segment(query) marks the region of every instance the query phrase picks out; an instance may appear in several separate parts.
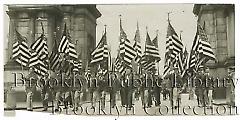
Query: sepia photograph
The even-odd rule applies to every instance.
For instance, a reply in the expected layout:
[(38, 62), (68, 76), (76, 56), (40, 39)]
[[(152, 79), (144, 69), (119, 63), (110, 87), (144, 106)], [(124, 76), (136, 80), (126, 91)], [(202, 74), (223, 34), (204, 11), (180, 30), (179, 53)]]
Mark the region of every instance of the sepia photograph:
[(168, 3), (146, 4), (141, 4), (3, 4), (3, 11), (3, 64), (3, 68), (4, 117), (15, 117), (17, 113), (23, 111), (29, 114), (40, 113), (55, 115), (98, 116), (214, 116), (238, 116), (237, 106), (235, 102), (235, 86), (237, 82), (235, 75), (235, 4), (181, 3)]

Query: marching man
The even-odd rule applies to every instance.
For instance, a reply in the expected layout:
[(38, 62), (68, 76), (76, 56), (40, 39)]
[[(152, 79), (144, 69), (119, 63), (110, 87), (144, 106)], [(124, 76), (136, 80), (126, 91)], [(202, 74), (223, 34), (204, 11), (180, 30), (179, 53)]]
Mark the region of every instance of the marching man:
[(36, 83), (38, 79), (38, 77), (36, 73), (35, 73), (33, 68), (31, 67), (30, 66), (29, 73), (26, 78), (25, 91), (26, 91), (27, 99), (26, 97), (27, 109), (29, 111), (33, 111), (33, 105), (32, 100), (33, 94), (36, 90)]

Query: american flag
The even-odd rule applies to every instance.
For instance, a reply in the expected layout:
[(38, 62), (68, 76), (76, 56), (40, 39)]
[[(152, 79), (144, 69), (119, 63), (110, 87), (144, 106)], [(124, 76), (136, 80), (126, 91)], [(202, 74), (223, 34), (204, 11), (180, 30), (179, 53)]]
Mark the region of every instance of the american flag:
[(183, 44), (181, 40), (179, 38), (177, 34), (172, 26), (170, 22), (168, 24), (167, 36), (166, 47), (166, 53), (171, 55), (168, 55), (173, 59), (177, 56), (179, 52), (183, 50)]
[(109, 55), (107, 43), (106, 36), (106, 30), (105, 32), (97, 46), (93, 51), (91, 54), (92, 57), (91, 64), (99, 63), (103, 61), (108, 60)]
[(191, 51), (191, 55), (189, 61), (189, 69), (197, 71), (196, 70), (199, 68), (197, 67), (206, 63), (206, 62), (210, 60), (215, 60), (216, 62), (216, 58), (210, 44), (208, 40), (208, 38), (204, 30), (200, 24), (198, 23), (197, 27), (197, 31), (194, 39)]
[(149, 71), (154, 69), (155, 67), (155, 60), (150, 58), (149, 57), (149, 56), (145, 55), (147, 54), (144, 54), (140, 62), (141, 64), (141, 66), (144, 70)]
[(78, 58), (77, 52), (75, 46), (75, 44), (74, 44), (70, 42), (69, 41), (68, 48), (69, 46), (68, 51), (69, 59), (72, 60), (76, 61)]
[(155, 60), (159, 61), (160, 59), (159, 51), (157, 47), (157, 36), (156, 37), (153, 41), (156, 43), (155, 45), (151, 40), (149, 35), (147, 31), (146, 41), (145, 46), (145, 55)]
[(132, 68), (132, 60), (135, 58), (136, 54), (136, 50), (135, 52), (134, 48), (129, 39), (127, 39), (127, 36), (122, 27), (121, 18), (120, 21), (120, 46), (119, 44), (120, 52), (119, 50), (120, 54), (120, 55), (125, 63), (126, 67)]
[(172, 66), (176, 65), (178, 59), (181, 59), (177, 57), (180, 57), (179, 54), (180, 53), (183, 51), (183, 44), (182, 42), (175, 31), (170, 22), (169, 20), (168, 25), (167, 35), (166, 46), (165, 60), (164, 71), (164, 76), (167, 75), (167, 74), (170, 70), (171, 66), (174, 67)]
[(123, 75), (125, 72), (125, 68), (126, 68), (123, 61), (120, 56), (119, 54), (115, 61), (114, 65), (116, 70), (117, 71), (121, 74)]
[(31, 45), (31, 50), (32, 48), (35, 52), (36, 50), (36, 53), (40, 55), (41, 54), (43, 54), (43, 56), (41, 56), (41, 59), (47, 59), (48, 55), (48, 48), (46, 38), (44, 34), (42, 33), (40, 37), (38, 37), (36, 41)]
[(29, 61), (29, 67), (34, 69), (35, 72), (39, 75), (40, 75), (44, 76), (48, 71), (48, 66), (47, 62), (43, 59), (42, 59), (44, 55), (42, 54), (44, 54), (43, 52), (40, 56), (36, 51), (32, 50), (31, 53), (31, 57)]
[(69, 52), (68, 47), (69, 45), (69, 41), (67, 35), (66, 26), (66, 22), (64, 28), (64, 29), (61, 39), (60, 43), (58, 47), (58, 51), (59, 53), (63, 53), (67, 54)]
[(53, 45), (53, 48), (49, 58), (50, 65), (50, 69), (54, 71), (58, 69), (59, 69), (60, 65), (60, 59), (59, 54), (57, 48), (57, 42), (55, 38)]
[(30, 56), (30, 51), (29, 53), (28, 45), (25, 40), (27, 39), (24, 37), (16, 30), (15, 32), (16, 34), (16, 41), (13, 45), (12, 54), (12, 59), (15, 60), (15, 61), (23, 66), (27, 67)]
[(133, 47), (136, 52), (135, 60), (138, 64), (140, 61), (142, 56), (142, 52), (140, 43), (141, 39), (140, 41), (140, 36), (139, 27), (137, 23), (137, 28), (134, 39), (134, 43)]
[(48, 48), (46, 38), (44, 34), (44, 31), (42, 23), (41, 24), (42, 28), (42, 32), (41, 36), (37, 38), (37, 39), (31, 46), (32, 51), (31, 52), (31, 57), (29, 61), (29, 67), (30, 67), (34, 68), (35, 72), (36, 72), (40, 75), (45, 75), (48, 71)]

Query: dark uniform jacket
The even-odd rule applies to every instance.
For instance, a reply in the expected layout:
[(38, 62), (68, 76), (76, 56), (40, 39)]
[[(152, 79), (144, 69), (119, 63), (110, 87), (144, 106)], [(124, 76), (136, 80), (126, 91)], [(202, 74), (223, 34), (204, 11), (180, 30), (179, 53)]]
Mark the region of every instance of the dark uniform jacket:
[(35, 72), (31, 72), (30, 74), (26, 76), (25, 83), (26, 81), (25, 86), (26, 91), (31, 90), (29, 91), (33, 91), (36, 90), (36, 86), (38, 79), (38, 77), (36, 73)]

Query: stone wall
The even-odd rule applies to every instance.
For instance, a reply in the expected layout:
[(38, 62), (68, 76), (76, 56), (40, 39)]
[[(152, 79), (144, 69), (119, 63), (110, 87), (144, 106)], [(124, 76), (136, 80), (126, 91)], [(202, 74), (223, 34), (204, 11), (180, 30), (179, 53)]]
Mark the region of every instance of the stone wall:
[[(214, 53), (218, 61), (217, 62), (211, 61), (210, 60), (207, 64), (210, 68), (210, 74), (214, 76), (213, 77), (222, 79), (227, 77), (228, 73), (228, 68), (232, 66), (235, 66), (235, 32), (235, 27), (234, 18), (235, 14), (234, 9), (234, 5), (220, 4), (214, 4), (216, 5), (210, 4), (198, 4), (194, 6), (193, 13), (198, 16), (198, 22), (203, 26), (205, 22), (205, 30)], [(225, 95), (225, 89), (223, 88), (217, 88), (219, 89), (215, 89), (215, 97), (220, 97)]]
[[(76, 46), (77, 52), (79, 56), (83, 61), (83, 66), (86, 66), (86, 63), (89, 62), (90, 57), (90, 53), (94, 48), (96, 44), (96, 19), (101, 16), (100, 12), (97, 10), (95, 5), (11, 5), (7, 7), (10, 9), (7, 12), (10, 18), (8, 47), (6, 57), (5, 69), (13, 69), (20, 68), (19, 64), (14, 63), (11, 58), (12, 54), (12, 46), (15, 41), (16, 36), (15, 35), (15, 28), (22, 35), (27, 38), (27, 42), (29, 46), (39, 37), (42, 32), (41, 23), (43, 23), (44, 31), (47, 38), (47, 42), (49, 51), (51, 54), (53, 43), (55, 36), (59, 45), (65, 22), (68, 28), (67, 29), (71, 36), (71, 42), (77, 45)], [(18, 67), (14, 66), (18, 65)]]
[[(14, 83), (14, 79), (12, 73), (16, 72), (20, 72), (26, 75), (28, 74), (28, 69), (21, 66), (19, 64), (12, 60), (11, 55), (12, 57), (12, 46), (16, 41), (15, 29), (23, 36), (27, 38), (28, 47), (41, 35), (42, 31), (41, 23), (43, 24), (44, 32), (47, 38), (47, 42), (49, 54), (51, 53), (54, 41), (56, 39), (58, 45), (60, 42), (65, 22), (67, 26), (67, 30), (70, 34), (72, 43), (76, 44), (76, 49), (79, 56), (83, 61), (83, 68), (85, 67), (90, 58), (90, 53), (95, 46), (96, 42), (96, 19), (101, 16), (101, 13), (96, 9), (96, 5), (9, 5), (7, 13), (9, 17), (9, 31), (8, 46), (6, 50), (4, 68), (4, 91), (7, 91)], [(24, 86), (20, 86), (16, 88), (17, 94), (17, 98), (18, 102), (21, 101), (25, 101), (25, 97)], [(40, 96), (38, 92), (33, 99), (40, 100), (39, 96)]]

